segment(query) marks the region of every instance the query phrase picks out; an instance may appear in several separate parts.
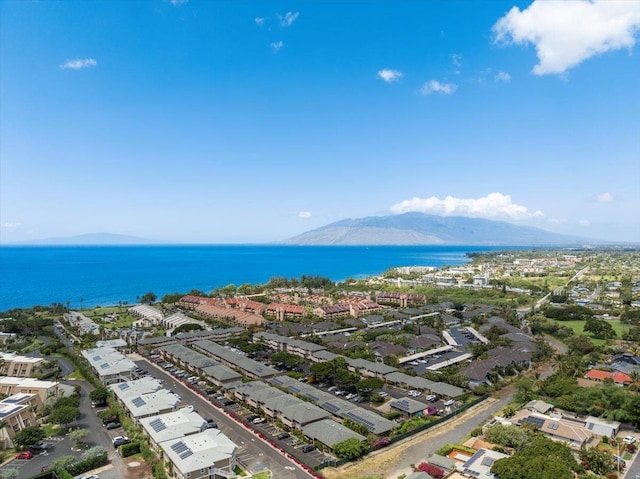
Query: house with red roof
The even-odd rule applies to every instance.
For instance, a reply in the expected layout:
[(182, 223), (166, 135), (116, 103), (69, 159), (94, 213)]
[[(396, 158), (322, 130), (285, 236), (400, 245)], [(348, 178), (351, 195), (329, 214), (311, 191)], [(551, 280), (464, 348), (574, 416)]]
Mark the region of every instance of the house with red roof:
[(586, 373), (585, 378), (596, 381), (604, 381), (608, 379), (612, 380), (615, 384), (623, 386), (629, 386), (632, 382), (631, 377), (625, 373), (619, 372), (615, 372), (607, 371), (596, 369), (592, 369)]

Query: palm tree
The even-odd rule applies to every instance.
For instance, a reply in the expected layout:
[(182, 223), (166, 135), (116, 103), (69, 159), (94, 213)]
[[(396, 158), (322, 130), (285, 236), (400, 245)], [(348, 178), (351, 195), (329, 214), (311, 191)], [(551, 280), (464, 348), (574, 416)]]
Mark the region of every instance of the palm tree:
[(7, 434), (6, 429), (9, 424), (9, 422), (5, 420), (0, 420), (0, 447), (1, 445), (4, 450), (7, 446), (6, 442), (8, 438)]

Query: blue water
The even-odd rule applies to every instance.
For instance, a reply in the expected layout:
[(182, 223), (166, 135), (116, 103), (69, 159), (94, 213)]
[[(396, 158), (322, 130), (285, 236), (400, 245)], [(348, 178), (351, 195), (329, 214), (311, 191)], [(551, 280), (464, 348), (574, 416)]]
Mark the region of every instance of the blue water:
[(208, 292), (220, 286), (265, 283), (275, 276), (290, 278), (304, 275), (320, 275), (338, 282), (350, 277), (358, 278), (381, 273), (395, 266), (421, 265), (428, 266), (456, 265), (467, 261), (465, 253), (473, 251), (491, 251), (499, 248), (463, 246), (284, 246), (249, 245), (178, 245), (174, 246), (47, 246), (0, 247), (0, 312), (13, 308), (69, 302), (71, 308), (83, 307), (114, 305), (121, 301), (134, 304), (140, 296), (151, 290), (160, 297), (165, 294), (199, 289)]

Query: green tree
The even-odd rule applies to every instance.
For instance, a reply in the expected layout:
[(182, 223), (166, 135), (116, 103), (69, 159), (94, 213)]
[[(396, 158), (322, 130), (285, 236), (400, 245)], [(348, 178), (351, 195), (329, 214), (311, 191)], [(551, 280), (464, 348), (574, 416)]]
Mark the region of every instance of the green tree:
[(44, 439), (46, 435), (45, 431), (42, 427), (38, 426), (34, 426), (25, 428), (18, 432), (16, 434), (13, 440), (14, 444), (19, 447), (22, 448), (32, 444), (38, 444)]
[(579, 457), (583, 466), (595, 473), (601, 475), (605, 475), (609, 472), (615, 471), (617, 464), (612, 454), (607, 451), (601, 450), (596, 447), (592, 448), (588, 448), (582, 447), (579, 453)]
[(17, 479), (20, 473), (19, 469), (13, 468), (8, 468), (10, 469), (5, 469), (0, 472), (0, 478), (3, 479)]
[(69, 436), (72, 442), (77, 445), (78, 444), (82, 442), (88, 435), (89, 437), (90, 431), (87, 429), (76, 429), (69, 434)]
[(56, 470), (57, 469), (66, 469), (73, 464), (76, 460), (75, 456), (70, 455), (67, 455), (54, 459), (51, 463), (50, 469)]
[(92, 401), (98, 404), (103, 404), (107, 401), (109, 394), (109, 390), (105, 386), (101, 386), (91, 391), (89, 396)]
[(154, 303), (157, 299), (157, 295), (155, 293), (151, 292), (147, 292), (140, 298), (140, 302), (146, 304), (150, 304)]
[(86, 461), (99, 456), (108, 454), (104, 447), (100, 446), (95, 446), (91, 448), (82, 453), (81, 457), (81, 461)]
[(617, 335), (611, 324), (604, 320), (596, 319), (589, 319), (585, 324), (584, 328), (584, 332), (588, 332), (592, 333), (595, 338), (600, 339), (611, 339), (617, 337)]
[(334, 446), (333, 451), (338, 457), (345, 458), (351, 460), (357, 459), (366, 453), (368, 449), (368, 445), (365, 441), (361, 441), (356, 438), (351, 438), (338, 443)]
[(54, 409), (49, 417), (50, 422), (61, 425), (63, 427), (65, 427), (72, 422), (79, 418), (81, 413), (78, 407), (72, 406), (62, 406)]

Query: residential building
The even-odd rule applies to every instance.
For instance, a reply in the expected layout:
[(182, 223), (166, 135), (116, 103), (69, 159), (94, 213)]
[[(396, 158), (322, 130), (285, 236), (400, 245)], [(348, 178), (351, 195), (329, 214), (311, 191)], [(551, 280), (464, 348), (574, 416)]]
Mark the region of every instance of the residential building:
[(176, 411), (140, 419), (139, 423), (142, 427), (149, 440), (151, 448), (162, 457), (163, 451), (161, 447), (161, 443), (172, 440), (199, 433), (207, 429), (207, 423), (205, 419), (196, 412), (192, 406), (187, 406)]
[(490, 472), (494, 462), (500, 459), (509, 457), (509, 455), (495, 451), (486, 449), (480, 449), (469, 459), (460, 468), (463, 475), (467, 477), (481, 477), (489, 479), (496, 477), (495, 475)]
[(137, 365), (114, 348), (103, 347), (101, 348), (95, 348), (82, 351), (82, 356), (87, 360), (98, 376), (101, 382), (106, 385), (109, 384), (131, 380), (133, 377), (133, 372)]
[(236, 457), (238, 446), (234, 443), (218, 429), (208, 429), (202, 432), (166, 441), (160, 443), (164, 459), (168, 462), (171, 476), (177, 479), (214, 479), (235, 477)]
[(0, 377), (0, 394), (7, 396), (11, 396), (19, 393), (36, 394), (39, 396), (42, 403), (46, 402), (48, 398), (54, 398), (64, 395), (64, 390), (60, 387), (59, 382), (38, 380), (31, 378)]
[(12, 353), (0, 352), (0, 375), (15, 377), (29, 377), (42, 366), (45, 362), (44, 358), (38, 357), (22, 356)]
[(18, 432), (25, 428), (37, 425), (37, 421), (34, 410), (43, 404), (38, 394), (32, 394), (18, 393), (4, 399), (0, 403), (0, 422), (2, 423), (0, 429), (0, 449), (10, 448), (14, 447), (13, 439)]
[(303, 426), (302, 429), (303, 434), (312, 441), (317, 441), (332, 449), (337, 444), (348, 439), (356, 439), (360, 441), (366, 441), (365, 437), (331, 419), (323, 419)]

